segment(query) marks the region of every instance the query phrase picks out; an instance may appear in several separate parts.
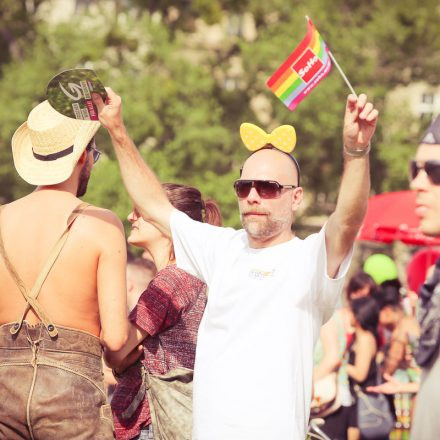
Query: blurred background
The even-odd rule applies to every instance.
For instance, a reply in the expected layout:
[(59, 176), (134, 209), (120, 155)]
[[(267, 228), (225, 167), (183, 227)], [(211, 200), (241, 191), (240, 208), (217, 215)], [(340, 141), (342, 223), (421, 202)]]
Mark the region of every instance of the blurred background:
[[(341, 150), (342, 118), (348, 89), (335, 69), (292, 114), (265, 86), (265, 82), (306, 34), (306, 15), (310, 16), (349, 78), (357, 93), (365, 92), (381, 110), (380, 122), (372, 151), (373, 193), (408, 188), (407, 162), (414, 153), (421, 132), (440, 110), (440, 32), (440, 2), (436, 0), (342, 0), (272, 1), (248, 0), (0, 0), (0, 203), (6, 203), (32, 190), (15, 172), (10, 149), (11, 136), (33, 106), (44, 99), (47, 83), (57, 72), (76, 67), (93, 68), (104, 83), (112, 87), (123, 99), (126, 125), (140, 151), (162, 180), (193, 184), (220, 203), (227, 225), (239, 226), (239, 218), (232, 186), (247, 153), (239, 138), (239, 123), (249, 121), (269, 131), (284, 122), (296, 126), (298, 140), (295, 152), (302, 168), (306, 199), (296, 225), (300, 237), (319, 228), (335, 205), (342, 163)], [(108, 135), (101, 129), (96, 143), (105, 154), (94, 170), (85, 200), (113, 210), (124, 220), (130, 209), (130, 202), (123, 187)]]

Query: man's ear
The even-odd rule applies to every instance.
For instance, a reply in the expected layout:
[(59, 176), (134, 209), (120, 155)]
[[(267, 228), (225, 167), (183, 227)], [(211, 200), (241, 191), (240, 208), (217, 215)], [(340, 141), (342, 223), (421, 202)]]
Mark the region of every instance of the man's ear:
[(299, 188), (294, 189), (294, 195), (292, 199), (292, 210), (293, 212), (297, 211), (303, 200), (303, 188), (301, 187), (297, 187)]

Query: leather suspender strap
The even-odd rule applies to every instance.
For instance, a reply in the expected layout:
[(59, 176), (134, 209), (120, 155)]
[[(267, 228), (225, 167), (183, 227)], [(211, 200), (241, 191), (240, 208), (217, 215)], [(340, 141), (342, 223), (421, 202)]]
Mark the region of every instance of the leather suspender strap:
[(13, 279), (17, 285), (20, 291), (27, 303), (26, 309), (22, 316), (20, 320), (13, 325), (10, 330), (12, 334), (17, 333), (21, 327), (21, 324), (28, 309), (30, 303), (37, 316), (41, 317), (45, 316), (43, 311), (40, 306), (36, 301), (29, 297), (26, 291), (24, 284), (18, 274), (15, 270), (5, 252), (3, 240), (0, 231), (0, 252), (5, 262), (5, 264)]
[[(27, 299), (27, 295), (25, 286), (6, 254), (2, 235), (1, 230), (1, 222), (0, 225), (0, 253), (2, 256), (4, 260), (6, 268), (7, 268), (11, 275), (14, 281), (17, 285), (24, 298)], [(1, 214), (2, 207), (0, 207), (0, 212)]]
[(62, 250), (67, 240), (70, 229), (71, 226), (80, 213), (89, 205), (84, 203), (74, 209), (74, 210), (70, 215), (67, 224), (66, 228), (61, 236), (54, 246), (33, 287), (29, 295), (31, 297), (36, 299), (50, 271)]
[(43, 309), (36, 299), (49, 273), (62, 250), (67, 240), (71, 226), (80, 213), (90, 205), (82, 203), (73, 210), (68, 219), (66, 228), (52, 249), (50, 254), (37, 279), (29, 294), (27, 294), (24, 284), (17, 273), (15, 269), (6, 255), (0, 229), (0, 251), (7, 267), (22, 294), (27, 302), (25, 309), (21, 317), (10, 329), (11, 334), (17, 334), (21, 327), (25, 316), (31, 307), (42, 322), (51, 337), (57, 336), (58, 332), (55, 326), (47, 316)]
[[(80, 213), (89, 205), (85, 203), (82, 203), (73, 210), (68, 219), (66, 228), (54, 246), (46, 262), (28, 296), (33, 300), (33, 303), (38, 303), (38, 310), (34, 309), (51, 337), (55, 337), (58, 333), (55, 326), (43, 311), (37, 301), (35, 301), (39, 294), (42, 286), (44, 283), (49, 273), (61, 252), (67, 240), (70, 229), (71, 226)], [(29, 300), (22, 318), (18, 323), (19, 325), (17, 332), (22, 324), (24, 317), (32, 304)], [(14, 329), (15, 325), (11, 328)]]

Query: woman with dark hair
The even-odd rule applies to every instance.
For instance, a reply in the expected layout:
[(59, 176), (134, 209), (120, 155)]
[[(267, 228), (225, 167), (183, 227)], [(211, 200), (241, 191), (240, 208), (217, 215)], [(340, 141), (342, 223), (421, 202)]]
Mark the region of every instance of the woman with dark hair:
[(377, 285), (371, 276), (362, 270), (358, 270), (351, 278), (347, 286), (347, 297), (348, 301), (355, 299), (360, 298), (371, 295), (376, 291)]
[(346, 289), (346, 306), (340, 309), (341, 319), (344, 324), (344, 327), (346, 331), (347, 341), (347, 346), (351, 345), (352, 340), (355, 335), (355, 329), (352, 324), (353, 318), (353, 313), (351, 306), (352, 301), (367, 297), (372, 297), (376, 300), (379, 290), (378, 286), (371, 276), (362, 270), (359, 270), (351, 276)]
[[(367, 386), (375, 385), (377, 381), (377, 375), (376, 356), (378, 349), (378, 334), (377, 330), (379, 317), (379, 308), (375, 299), (370, 296), (366, 296), (357, 299), (353, 299), (350, 303), (350, 307), (352, 314), (352, 325), (355, 330), (354, 337), (348, 351), (349, 355), (348, 359), (347, 372), (349, 379), (350, 389), (354, 403), (351, 408), (353, 414), (353, 418), (357, 418), (357, 396), (355, 390), (356, 383), (364, 392)], [(360, 430), (352, 428), (352, 431), (348, 438), (351, 440), (360, 439)]]
[(376, 300), (373, 297), (367, 296), (361, 298), (353, 299), (350, 303), (350, 307), (353, 317), (352, 323), (355, 328), (355, 333), (357, 337), (360, 331), (369, 332), (377, 341), (377, 330), (379, 319), (379, 308)]
[[(139, 299), (137, 304), (129, 315), (130, 324), (128, 342), (119, 352), (109, 354), (105, 360), (116, 369), (121, 370), (142, 352), (141, 364), (138, 362), (126, 369), (120, 377), (111, 402), (117, 439), (153, 439), (153, 433), (150, 407), (145, 389), (145, 370), (152, 375), (164, 375), (180, 368), (192, 370), (194, 366), (197, 333), (206, 303), (206, 284), (190, 274), (176, 267), (172, 240), (154, 226), (143, 219), (135, 209), (128, 216), (132, 229), (127, 242), (149, 251), (157, 269), (157, 273)], [(217, 204), (211, 200), (204, 201), (196, 188), (174, 184), (164, 184), (163, 186), (169, 199), (173, 206), (195, 220), (221, 226), (221, 216)]]

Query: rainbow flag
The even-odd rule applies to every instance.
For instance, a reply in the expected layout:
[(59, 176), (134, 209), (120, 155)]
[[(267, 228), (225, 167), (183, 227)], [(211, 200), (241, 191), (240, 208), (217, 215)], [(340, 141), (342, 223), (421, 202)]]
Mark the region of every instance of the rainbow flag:
[(288, 107), (290, 111), (294, 110), (301, 100), (305, 98), (310, 91), (331, 71), (331, 60), (328, 53), (329, 49), (312, 22), (307, 16), (308, 28), (306, 36), (299, 45), (267, 81), (266, 84), (279, 99)]

